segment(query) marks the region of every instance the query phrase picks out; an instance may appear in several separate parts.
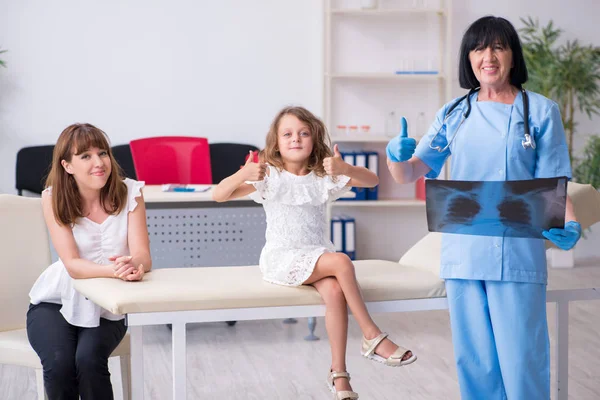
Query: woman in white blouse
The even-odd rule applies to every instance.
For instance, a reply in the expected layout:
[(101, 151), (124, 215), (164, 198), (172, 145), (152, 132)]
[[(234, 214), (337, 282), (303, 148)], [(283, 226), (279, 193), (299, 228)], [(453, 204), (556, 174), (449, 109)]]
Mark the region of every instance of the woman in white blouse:
[(27, 332), (30, 343), (40, 357), (43, 368), (45, 389), (49, 399), (113, 399), (108, 363), (109, 356), (125, 335), (126, 329), (122, 315), (115, 315), (101, 308), (75, 291), (71, 279), (107, 277), (129, 281), (141, 281), (151, 266), (145, 207), (141, 190), (143, 183), (121, 177), (120, 168), (113, 157), (105, 132), (89, 124), (73, 124), (62, 132), (54, 149), (52, 165), (42, 197), (42, 206), (46, 223), (59, 260), (47, 268), (37, 280), (30, 293), (31, 303), (27, 316)]

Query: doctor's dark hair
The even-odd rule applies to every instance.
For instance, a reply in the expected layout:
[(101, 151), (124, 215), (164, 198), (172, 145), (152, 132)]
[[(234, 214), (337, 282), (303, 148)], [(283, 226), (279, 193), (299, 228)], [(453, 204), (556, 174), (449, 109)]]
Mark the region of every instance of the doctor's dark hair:
[(280, 171), (285, 167), (278, 148), (278, 135), (280, 121), (286, 115), (293, 115), (308, 127), (313, 140), (313, 149), (308, 161), (308, 170), (313, 171), (317, 176), (322, 177), (326, 175), (323, 164), (323, 160), (327, 157), (332, 157), (333, 153), (330, 147), (330, 138), (323, 122), (308, 110), (299, 106), (290, 106), (282, 109), (276, 116), (272, 122), (266, 138), (266, 146), (259, 156), (262, 162), (266, 162), (275, 167)]
[(473, 50), (480, 47), (486, 48), (496, 43), (499, 43), (506, 48), (510, 48), (512, 52), (513, 62), (513, 66), (510, 71), (510, 83), (521, 90), (523, 84), (527, 81), (528, 75), (521, 44), (518, 34), (512, 24), (504, 18), (491, 16), (487, 16), (479, 19), (472, 23), (463, 36), (460, 49), (459, 70), (459, 82), (461, 87), (465, 89), (473, 89), (481, 86), (472, 69), (468, 54)]

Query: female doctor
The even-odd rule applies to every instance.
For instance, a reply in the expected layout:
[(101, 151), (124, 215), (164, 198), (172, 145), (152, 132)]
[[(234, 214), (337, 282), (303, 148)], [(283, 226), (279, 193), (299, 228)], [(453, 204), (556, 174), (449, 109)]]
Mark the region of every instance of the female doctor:
[[(453, 100), (439, 110), (431, 127), (418, 145), (403, 132), (387, 145), (388, 168), (397, 183), (412, 183), (422, 176), (436, 178), (448, 156), (452, 155), (451, 180), (490, 181), (522, 180), (563, 176), (571, 177), (571, 170), (561, 117), (556, 103), (538, 94), (522, 90), (528, 76), (519, 37), (511, 23), (505, 19), (488, 16), (475, 21), (464, 34), (460, 50), (459, 79), (462, 88), (471, 90), (465, 98)], [(446, 282), (455, 357), (462, 399), (550, 399), (550, 376), (549, 343), (546, 315), (546, 295), (547, 273), (544, 240), (536, 239), (445, 234), (442, 239), (441, 276)], [(581, 227), (575, 220), (571, 202), (567, 199), (565, 229), (552, 229), (542, 234), (562, 249), (572, 249), (581, 234)]]

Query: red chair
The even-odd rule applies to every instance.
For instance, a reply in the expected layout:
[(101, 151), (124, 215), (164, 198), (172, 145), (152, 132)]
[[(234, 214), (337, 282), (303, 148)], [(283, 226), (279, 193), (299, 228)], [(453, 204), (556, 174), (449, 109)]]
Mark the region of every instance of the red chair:
[(212, 184), (210, 153), (208, 142), (206, 138), (194, 137), (166, 136), (138, 139), (130, 142), (132, 156), (138, 180), (145, 181), (146, 184)]

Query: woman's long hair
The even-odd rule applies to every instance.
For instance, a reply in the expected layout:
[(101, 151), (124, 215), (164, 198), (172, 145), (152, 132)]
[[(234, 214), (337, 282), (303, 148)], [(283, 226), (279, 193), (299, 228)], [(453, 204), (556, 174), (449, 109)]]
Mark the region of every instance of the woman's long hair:
[(121, 170), (113, 156), (106, 133), (90, 124), (85, 123), (69, 125), (60, 135), (54, 148), (51, 169), (46, 182), (46, 187), (52, 187), (52, 207), (55, 218), (59, 225), (73, 225), (77, 219), (84, 216), (83, 207), (78, 187), (74, 177), (66, 171), (61, 164), (62, 160), (70, 163), (74, 155), (80, 154), (94, 147), (104, 150), (108, 153), (111, 164), (111, 172), (105, 185), (100, 191), (100, 202), (105, 212), (109, 214), (118, 214), (126, 206), (127, 188), (123, 180)]

